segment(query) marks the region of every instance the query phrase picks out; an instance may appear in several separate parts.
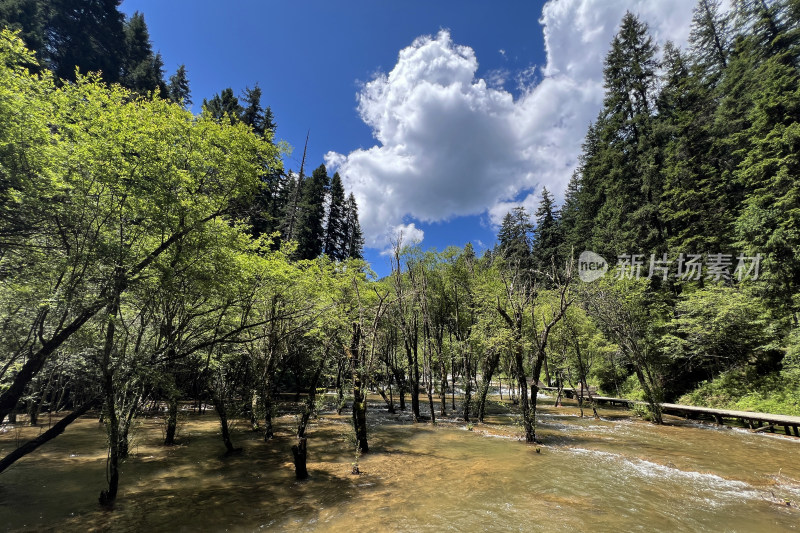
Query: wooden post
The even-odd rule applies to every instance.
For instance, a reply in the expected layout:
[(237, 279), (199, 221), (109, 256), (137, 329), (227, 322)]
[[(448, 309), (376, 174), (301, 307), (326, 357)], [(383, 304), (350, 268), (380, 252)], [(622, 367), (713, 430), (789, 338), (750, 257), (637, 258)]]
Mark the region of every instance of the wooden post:
[(717, 414), (715, 414), (713, 415), (715, 420), (718, 425), (723, 425), (723, 421), (721, 416)]

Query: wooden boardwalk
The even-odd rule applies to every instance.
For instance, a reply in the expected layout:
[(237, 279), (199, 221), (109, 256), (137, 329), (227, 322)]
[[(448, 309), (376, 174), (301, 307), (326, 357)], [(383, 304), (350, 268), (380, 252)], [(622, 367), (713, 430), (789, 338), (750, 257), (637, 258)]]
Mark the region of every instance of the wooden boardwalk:
[[(667, 403), (661, 403), (663, 413), (691, 419), (705, 418), (714, 420), (717, 424), (722, 425), (728, 420), (738, 420), (744, 426), (756, 432), (767, 431), (774, 432), (776, 427), (782, 426), (786, 435), (800, 436), (800, 417), (774, 414), (711, 408)], [(630, 407), (637, 405), (646, 405), (646, 402), (626, 399), (594, 395), (595, 390), (591, 389), (592, 397), (596, 403)], [(589, 397), (586, 389), (563, 388), (563, 393), (568, 398), (576, 398), (581, 395), (585, 401)], [(542, 387), (538, 390), (547, 392), (558, 391), (556, 387)]]

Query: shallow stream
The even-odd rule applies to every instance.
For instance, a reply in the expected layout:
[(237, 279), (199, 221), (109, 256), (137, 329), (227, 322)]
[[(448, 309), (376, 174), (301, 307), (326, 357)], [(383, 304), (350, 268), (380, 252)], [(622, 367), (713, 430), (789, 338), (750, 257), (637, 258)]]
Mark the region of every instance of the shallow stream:
[[(350, 475), (353, 455), (346, 435), (350, 430), (349, 417), (324, 414), (309, 429), (309, 481), (296, 482), (291, 461), (293, 415), (280, 417), (278, 437), (267, 444), (243, 426), (234, 429), (234, 443), (244, 448), (242, 454), (224, 458), (218, 420), (214, 415), (186, 415), (179, 435), (181, 446), (161, 447), (163, 420), (150, 418), (141, 420), (135, 430), (131, 456), (123, 466), (119, 499), (114, 511), (102, 511), (95, 502), (105, 483), (105, 432), (95, 419), (85, 418), (74, 423), (64, 434), (0, 475), (0, 530), (107, 531), (256, 531), (261, 530), (350, 531), (797, 531), (800, 527), (800, 439), (711, 426), (671, 418), (661, 427), (633, 418), (625, 410), (601, 410), (602, 419), (580, 418), (576, 407), (542, 408), (538, 431), (545, 444), (533, 447), (521, 441), (516, 415), (496, 404), (485, 425), (475, 425), (471, 431), (453, 419), (435, 426), (411, 423), (407, 415), (388, 415), (376, 402), (369, 411), (371, 453), (360, 458), (361, 476)], [(39, 428), (19, 428), (0, 433), (0, 454), (5, 454), (18, 441), (37, 435)]]

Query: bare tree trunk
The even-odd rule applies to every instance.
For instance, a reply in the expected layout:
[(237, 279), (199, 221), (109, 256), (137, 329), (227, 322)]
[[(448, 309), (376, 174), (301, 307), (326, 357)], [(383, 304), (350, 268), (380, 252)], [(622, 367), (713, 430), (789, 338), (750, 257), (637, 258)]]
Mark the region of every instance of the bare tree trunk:
[(233, 445), (230, 433), (229, 423), (227, 413), (226, 404), (222, 397), (215, 392), (212, 392), (212, 397), (215, 409), (220, 419), (222, 438), (224, 444), (226, 448), (226, 455), (230, 455), (242, 450), (241, 448), (237, 449)]
[(179, 403), (177, 394), (172, 394), (169, 399), (168, 408), (167, 424), (164, 445), (171, 446), (175, 444), (175, 440), (177, 429), (177, 423)]
[(107, 413), (107, 427), (109, 446), (107, 465), (107, 476), (108, 488), (101, 491), (99, 502), (105, 506), (112, 506), (118, 493), (120, 451), (119, 447), (120, 439), (120, 430), (115, 398), (115, 390), (113, 380), (113, 371), (111, 357), (114, 346), (115, 334), (115, 317), (118, 311), (119, 299), (118, 295), (108, 307), (105, 341), (103, 351), (102, 367), (103, 381), (103, 388)]
[(441, 375), (440, 373), (441, 381), (440, 388), (440, 413), (442, 417), (446, 416), (446, 403), (447, 376), (446, 365), (443, 359), (440, 362)]
[(324, 357), (318, 367), (313, 377), (309, 388), (307, 397), (298, 427), (297, 438), (297, 443), (292, 446), (292, 451), (295, 468), (296, 479), (301, 480), (308, 478), (307, 461), (307, 442), (306, 431), (309, 418), (314, 408), (317, 384), (325, 363)]
[(411, 350), (409, 354), (410, 360), (410, 370), (412, 374), (411, 390), (412, 412), (415, 421), (419, 420), (420, 416), (419, 395), (419, 386), (420, 382), (418, 358), (418, 341), (417, 320), (416, 313), (414, 316), (413, 325), (414, 331), (412, 337), (412, 343)]
[(454, 412), (456, 409), (455, 397), (456, 383), (456, 368), (454, 356), (451, 351), (451, 407)]
[[(576, 335), (575, 340), (575, 345), (577, 358), (579, 366), (579, 375), (581, 387), (585, 389), (589, 398), (594, 418), (598, 419), (599, 417), (594, 399), (587, 383), (587, 373), (586, 366), (583, 360), (580, 348), (580, 342)], [(581, 407), (581, 415), (583, 415), (583, 411)]]
[[(388, 397), (387, 397), (385, 389), (381, 385), (377, 385), (377, 390), (379, 394), (386, 404), (387, 406), (387, 412), (394, 415), (395, 411), (394, 406), (392, 400)], [(388, 388), (391, 396), (391, 382)]]
[(353, 389), (353, 403), (352, 414), (355, 434), (356, 434), (357, 445), (361, 453), (367, 453), (369, 449), (367, 438), (366, 409), (366, 396), (361, 377), (361, 362), (360, 358), (361, 340), (361, 329), (359, 323), (354, 323), (351, 344), (348, 349), (352, 367)]
[(479, 395), (478, 414), (477, 414), (479, 422), (483, 423), (485, 415), (485, 405), (493, 375), (499, 363), (500, 355), (499, 350), (491, 350), (491, 351), (488, 357), (485, 361), (482, 374), (482, 383)]
[(463, 407), (463, 418), (465, 422), (469, 422), (470, 410), (470, 405), (472, 401), (471, 392), (472, 394), (471, 383), (471, 376), (470, 359), (467, 353), (462, 352), (464, 360), (464, 371), (465, 391), (465, 395)]

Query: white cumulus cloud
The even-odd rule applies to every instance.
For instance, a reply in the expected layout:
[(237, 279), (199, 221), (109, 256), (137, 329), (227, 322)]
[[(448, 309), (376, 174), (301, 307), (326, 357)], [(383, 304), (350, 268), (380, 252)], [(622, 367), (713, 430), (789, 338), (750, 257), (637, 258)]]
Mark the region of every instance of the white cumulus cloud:
[(687, 39), (694, 0), (655, 2), (644, 0), (551, 0), (545, 4), (540, 21), (544, 32), (547, 61), (535, 76), (533, 70), (517, 73), (517, 80), (532, 80), (516, 100), (499, 82), (498, 72), (490, 73), (490, 81), (476, 77), (478, 61), (472, 48), (455, 43), (448, 31), (420, 37), (399, 53), (397, 63), (388, 74), (378, 74), (358, 94), (358, 111), (379, 144), (346, 155), (329, 152), (325, 164), (339, 171), (348, 190), (353, 191), (358, 203), (367, 246), (384, 247), (398, 230), (414, 240), (423, 240), (423, 232), (408, 220), (423, 222), (440, 221), (463, 215), (484, 215), (495, 225), (507, 211), (519, 204), (533, 211), (536, 196), (532, 193), (544, 185), (559, 199), (576, 164), (587, 125), (597, 117), (603, 98), (602, 66), (609, 44), (625, 12), (630, 10), (650, 25), (651, 33), (660, 44), (670, 39), (682, 46)]

